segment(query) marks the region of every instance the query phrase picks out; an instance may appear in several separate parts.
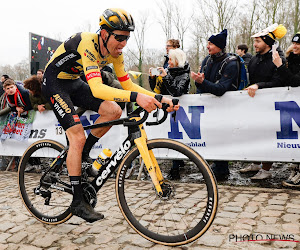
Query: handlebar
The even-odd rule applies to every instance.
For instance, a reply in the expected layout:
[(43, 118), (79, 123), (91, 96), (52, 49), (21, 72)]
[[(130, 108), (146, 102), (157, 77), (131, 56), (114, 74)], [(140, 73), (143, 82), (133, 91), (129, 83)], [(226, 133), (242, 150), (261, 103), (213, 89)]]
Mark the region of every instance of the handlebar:
[(142, 107), (140, 107), (138, 108), (130, 114), (130, 117), (139, 117), (139, 114), (144, 111), (144, 115), (143, 116), (140, 120), (136, 121), (135, 120), (125, 121), (123, 123), (124, 126), (134, 126), (139, 125), (145, 122), (147, 119), (149, 115), (149, 113), (145, 111)]
[[(84, 130), (92, 129), (101, 127), (105, 127), (115, 125), (119, 125), (123, 124), (123, 126), (136, 126), (144, 123), (147, 119), (149, 115), (150, 114), (141, 107), (138, 107), (137, 109), (130, 113), (128, 117), (116, 120), (101, 123), (85, 126), (84, 125)], [(158, 125), (162, 123), (167, 119), (168, 113), (167, 111), (166, 111), (169, 106), (168, 104), (164, 103), (162, 103), (162, 109), (164, 113), (163, 117), (159, 120), (157, 115), (157, 121), (153, 122), (147, 122), (146, 125), (150, 126), (154, 125)], [(145, 112), (144, 113), (143, 117), (139, 120), (137, 121), (129, 118), (140, 117), (141, 112)], [(172, 99), (173, 105), (177, 105), (179, 101), (178, 99)], [(176, 116), (176, 111), (171, 115), (175, 118), (174, 113)]]
[[(129, 117), (139, 117), (140, 113), (144, 111), (144, 114), (142, 118), (138, 121), (127, 121), (123, 122), (123, 125), (126, 126), (134, 126), (139, 125), (143, 123), (147, 120), (149, 113), (144, 110), (143, 108), (139, 107), (129, 115), (131, 116)], [(163, 117), (159, 120), (157, 115), (157, 120), (154, 122), (146, 122), (146, 125), (149, 126), (158, 125), (163, 123), (167, 118), (168, 114), (167, 109), (169, 106), (169, 104), (163, 103), (162, 104), (162, 109), (164, 113)], [(179, 103), (179, 99), (172, 99), (173, 105), (177, 105)], [(158, 108), (158, 110), (157, 113), (159, 110)], [(176, 112), (175, 113), (176, 115)]]

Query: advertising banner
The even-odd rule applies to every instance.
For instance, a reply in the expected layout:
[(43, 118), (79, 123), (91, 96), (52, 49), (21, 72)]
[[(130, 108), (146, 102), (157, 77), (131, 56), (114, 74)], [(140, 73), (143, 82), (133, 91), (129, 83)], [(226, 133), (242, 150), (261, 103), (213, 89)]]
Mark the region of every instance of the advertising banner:
[[(190, 146), (208, 160), (260, 161), (300, 162), (300, 143), (299, 139), (300, 115), (300, 88), (275, 88), (258, 90), (254, 98), (250, 97), (246, 91), (227, 92), (221, 98), (210, 94), (185, 95), (179, 98), (181, 107), (176, 116), (176, 120), (169, 114), (167, 119), (163, 124), (156, 126), (145, 126), (146, 131), (149, 139), (160, 138), (168, 138), (180, 141)], [(0, 143), (0, 154), (21, 156), (28, 146), (37, 140), (50, 139), (66, 144), (65, 134), (52, 111), (46, 111), (42, 113), (37, 112), (33, 124), (29, 139), (21, 142), (13, 139), (7, 139)], [(103, 136), (91, 151), (91, 157), (95, 158), (104, 147), (116, 150), (127, 136), (127, 128), (120, 125), (113, 127), (107, 134)], [(99, 115), (92, 112), (86, 112), (81, 118), (82, 125), (88, 125), (93, 124)], [(149, 116), (148, 121), (156, 121), (153, 112)], [(163, 114), (161, 110), (159, 116)]]

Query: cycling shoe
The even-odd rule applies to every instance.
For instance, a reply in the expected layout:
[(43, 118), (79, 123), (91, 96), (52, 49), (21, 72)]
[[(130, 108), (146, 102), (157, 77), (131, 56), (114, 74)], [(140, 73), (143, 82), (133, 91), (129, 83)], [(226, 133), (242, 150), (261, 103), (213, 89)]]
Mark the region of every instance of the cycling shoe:
[(88, 222), (94, 222), (98, 220), (100, 220), (104, 218), (104, 215), (95, 211), (90, 205), (83, 200), (82, 200), (78, 203), (72, 203), (70, 209), (71, 207), (71, 210), (72, 214), (82, 218)]

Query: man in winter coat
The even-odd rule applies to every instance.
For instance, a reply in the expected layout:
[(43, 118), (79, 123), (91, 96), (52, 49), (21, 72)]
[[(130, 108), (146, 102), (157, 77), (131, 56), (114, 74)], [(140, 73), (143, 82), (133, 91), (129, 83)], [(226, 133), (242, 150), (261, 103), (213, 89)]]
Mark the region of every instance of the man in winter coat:
[[(283, 37), (286, 32), (285, 26), (274, 24), (261, 31), (252, 36), (254, 39), (254, 47), (257, 54), (253, 56), (249, 63), (248, 70), (249, 74), (250, 86), (244, 89), (248, 91), (249, 96), (254, 97), (257, 89), (277, 87), (283, 86), (284, 82), (278, 73), (277, 68), (272, 60), (272, 46), (277, 43), (275, 39)], [(253, 180), (263, 180), (271, 177), (270, 169), (272, 165), (272, 162), (263, 162), (262, 165), (252, 164), (240, 170), (240, 172), (244, 173), (249, 172), (254, 172), (258, 171), (257, 174), (250, 178)], [(284, 54), (278, 46), (277, 50), (283, 62), (287, 61), (285, 60)]]
[[(217, 35), (212, 35), (208, 40), (207, 48), (210, 55), (203, 60), (200, 72), (196, 73), (191, 71), (191, 77), (195, 82), (197, 89), (197, 93), (209, 93), (213, 94), (217, 96), (221, 96), (228, 91), (232, 91), (237, 90), (238, 69), (237, 60), (230, 60), (226, 65), (223, 63), (226, 58), (230, 56), (229, 54), (225, 52), (226, 43), (227, 35), (227, 30), (225, 29)], [(221, 180), (228, 177), (229, 173), (228, 162), (226, 161), (215, 161), (212, 166), (212, 169), (217, 179)], [(222, 65), (224, 66), (222, 70), (220, 70)]]

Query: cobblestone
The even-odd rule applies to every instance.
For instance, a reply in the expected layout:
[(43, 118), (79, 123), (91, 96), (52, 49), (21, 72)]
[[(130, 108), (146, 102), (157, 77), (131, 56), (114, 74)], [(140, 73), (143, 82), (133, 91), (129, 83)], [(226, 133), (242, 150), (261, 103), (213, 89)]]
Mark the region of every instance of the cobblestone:
[[(0, 172), (0, 250), (37, 250), (41, 249), (54, 250), (90, 250), (99, 249), (120, 250), (126, 249), (130, 250), (151, 249), (155, 250), (182, 249), (186, 250), (219, 249), (253, 249), (258, 250), (282, 248), (300, 250), (300, 204), (299, 199), (300, 191), (287, 189), (271, 189), (252, 187), (236, 187), (219, 185), (219, 208), (215, 219), (208, 231), (197, 240), (185, 246), (179, 247), (162, 246), (148, 241), (135, 232), (124, 219), (119, 209), (115, 198), (113, 181), (107, 183), (104, 187), (105, 192), (101, 192), (98, 197), (99, 203), (95, 210), (105, 213), (105, 220), (93, 223), (87, 223), (78, 217), (74, 217), (62, 224), (55, 226), (43, 224), (32, 217), (24, 206), (19, 195), (17, 183), (17, 173), (7, 172)], [(256, 237), (278, 237), (291, 237), (289, 241), (244, 241), (240, 238), (246, 235)]]

